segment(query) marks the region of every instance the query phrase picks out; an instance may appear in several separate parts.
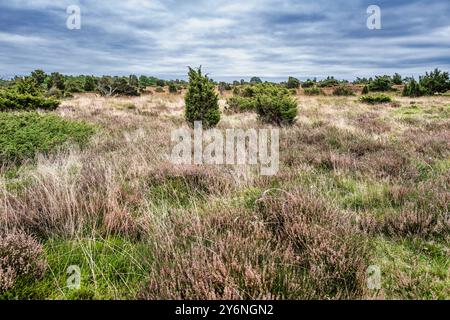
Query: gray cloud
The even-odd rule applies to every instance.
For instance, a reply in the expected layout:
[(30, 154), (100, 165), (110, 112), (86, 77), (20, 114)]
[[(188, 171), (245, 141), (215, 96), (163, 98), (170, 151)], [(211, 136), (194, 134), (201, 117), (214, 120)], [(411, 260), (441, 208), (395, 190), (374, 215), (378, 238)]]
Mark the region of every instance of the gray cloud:
[[(382, 30), (371, 31), (366, 28), (366, 9), (371, 2), (363, 0), (348, 1), (338, 0), (295, 1), (249, 0), (245, 2), (232, 0), (179, 0), (80, 1), (15, 0), (0, 4), (0, 76), (6, 77), (16, 74), (25, 74), (37, 68), (71, 74), (145, 74), (171, 78), (184, 76), (187, 66), (202, 66), (215, 79), (248, 77), (254, 75), (270, 78), (284, 78), (291, 74), (301, 78), (331, 75), (343, 78), (398, 72), (408, 75), (416, 75), (433, 68), (449, 69), (450, 29), (450, 3), (446, 0), (377, 1), (382, 10)], [(66, 9), (69, 4), (79, 4), (82, 11), (82, 30), (68, 30), (65, 26), (67, 16)]]

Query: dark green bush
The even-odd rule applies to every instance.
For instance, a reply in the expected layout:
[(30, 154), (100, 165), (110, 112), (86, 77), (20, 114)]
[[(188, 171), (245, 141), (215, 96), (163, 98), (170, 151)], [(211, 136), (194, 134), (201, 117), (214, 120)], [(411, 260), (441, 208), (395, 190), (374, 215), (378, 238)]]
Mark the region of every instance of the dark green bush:
[(392, 81), (390, 76), (376, 76), (374, 80), (369, 84), (369, 90), (373, 92), (383, 92), (392, 90)]
[(38, 86), (43, 85), (47, 76), (45, 72), (42, 70), (36, 70), (31, 73), (31, 77), (35, 82)]
[(227, 99), (228, 109), (226, 110), (237, 113), (242, 112), (255, 111), (256, 109), (255, 104), (255, 100), (252, 98), (248, 98), (237, 95), (234, 96)]
[(258, 77), (252, 77), (250, 81), (250, 84), (261, 84), (262, 82), (262, 80)]
[(291, 77), (289, 77), (287, 82), (286, 87), (289, 89), (296, 89), (300, 87), (300, 82), (297, 78)]
[(317, 87), (313, 86), (315, 87), (305, 88), (304, 90), (304, 94), (309, 96), (320, 95), (323, 93), (321, 89)]
[(31, 77), (26, 77), (22, 78), (20, 77), (16, 77), (13, 82), (12, 85), (7, 88), (10, 92), (14, 92), (20, 94), (30, 94), (34, 96), (42, 95), (43, 91), (41, 87), (38, 86), (35, 80)]
[(259, 118), (262, 122), (274, 124), (279, 125), (292, 125), (295, 121), (298, 113), (297, 108), (297, 103), (294, 99), (287, 96), (284, 96), (280, 98), (268, 95), (262, 95), (257, 97), (256, 102), (256, 110), (258, 114)]
[(41, 95), (35, 95), (28, 93), (19, 93), (13, 90), (4, 90), (0, 92), (0, 112), (5, 111), (28, 111), (40, 109), (45, 110), (55, 110), (59, 105), (59, 101), (52, 98), (47, 98)]
[(95, 91), (96, 85), (96, 81), (95, 77), (91, 76), (87, 76), (85, 79), (84, 87), (84, 91), (89, 92)]
[(84, 92), (84, 83), (79, 79), (69, 78), (71, 79), (66, 80), (65, 85), (65, 92), (72, 93), (79, 93)]
[(362, 94), (365, 95), (369, 94), (369, 87), (366, 85), (365, 85), (362, 91)]
[(365, 95), (360, 98), (361, 102), (367, 103), (370, 104), (376, 104), (387, 103), (392, 102), (392, 98), (387, 95), (383, 94), (368, 94), (370, 95)]
[(393, 84), (397, 85), (401, 85), (403, 84), (403, 80), (401, 75), (397, 73), (396, 72), (392, 78), (392, 80)]
[(372, 80), (371, 78), (369, 79), (368, 79), (364, 77), (363, 78), (357, 77), (353, 82), (353, 84), (358, 85), (365, 85), (369, 84)]
[(331, 87), (339, 85), (339, 81), (332, 76), (328, 76), (327, 78), (319, 82), (319, 86), (322, 87)]
[(347, 85), (341, 85), (337, 87), (333, 90), (333, 95), (338, 96), (353, 96), (354, 94), (354, 93), (351, 87)]
[(64, 97), (64, 93), (60, 90), (55, 87), (50, 88), (46, 94), (47, 97), (52, 97), (56, 99), (60, 99)]
[(234, 86), (232, 91), (233, 95), (240, 95), (241, 93), (241, 88), (238, 86)]
[(50, 89), (53, 87), (55, 87), (60, 90), (63, 91), (65, 90), (65, 80), (63, 75), (57, 72), (55, 72), (51, 74), (48, 79), (47, 84), (48, 89)]
[(310, 88), (316, 86), (317, 81), (315, 80), (317, 79), (312, 80), (308, 79), (308, 80), (302, 83), (301, 86), (303, 88)]
[(288, 95), (284, 94), (277, 95), (264, 93), (256, 96), (255, 103), (256, 111), (260, 120), (265, 123), (269, 123), (277, 125), (291, 125), (295, 122), (298, 112), (298, 105), (296, 100), (292, 97)]
[(216, 126), (220, 120), (220, 111), (218, 101), (218, 96), (216, 93), (214, 83), (206, 76), (202, 75), (201, 68), (195, 70), (189, 67), (189, 83), (185, 98), (185, 103), (186, 107), (185, 112), (185, 117), (188, 123), (192, 125), (197, 121), (201, 121), (204, 127), (208, 128)]
[(169, 92), (172, 93), (178, 93), (178, 87), (173, 83), (172, 82), (169, 86)]
[(448, 72), (443, 72), (438, 69), (436, 69), (429, 73), (427, 72), (425, 76), (420, 77), (420, 86), (426, 90), (427, 94), (431, 95), (437, 93), (444, 93), (450, 89), (450, 81)]
[(94, 132), (94, 127), (85, 123), (66, 120), (58, 116), (50, 114), (41, 114), (34, 112), (23, 112), (21, 113), (0, 113), (0, 164), (11, 162), (19, 162), (33, 157), (38, 153), (46, 153), (67, 142), (71, 142), (83, 145)]
[(413, 79), (408, 83), (406, 84), (403, 90), (403, 96), (415, 97), (419, 97), (427, 94), (427, 89), (426, 89), (419, 84), (421, 83), (419, 83)]
[(227, 100), (228, 107), (228, 111), (235, 112), (241, 112), (256, 111), (256, 100), (259, 96), (263, 95), (267, 95), (275, 97), (291, 96), (297, 94), (296, 89), (288, 89), (285, 87), (267, 83), (260, 83), (262, 84), (248, 85), (243, 87), (239, 90), (236, 90), (235, 95)]

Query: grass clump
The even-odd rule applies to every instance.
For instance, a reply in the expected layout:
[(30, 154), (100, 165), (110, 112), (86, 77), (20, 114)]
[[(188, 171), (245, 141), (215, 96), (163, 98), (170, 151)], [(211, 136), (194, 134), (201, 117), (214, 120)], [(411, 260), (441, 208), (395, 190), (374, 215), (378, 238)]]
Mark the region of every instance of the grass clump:
[[(122, 299), (133, 298), (139, 289), (141, 283), (147, 275), (148, 269), (146, 265), (151, 256), (148, 245), (143, 242), (137, 243), (118, 237), (98, 238), (92, 239), (83, 238), (75, 240), (69, 240), (58, 238), (48, 240), (43, 246), (47, 259), (47, 272), (43, 277), (31, 283), (25, 279), (19, 279), (14, 287), (0, 295), (0, 299), (66, 299), (73, 300)], [(69, 277), (68, 270), (69, 266), (77, 266), (81, 272), (80, 288), (68, 288)]]
[(374, 264), (379, 265), (382, 271), (382, 288), (380, 295), (386, 299), (448, 299), (449, 294), (450, 276), (449, 270), (448, 249), (445, 245), (437, 242), (418, 239), (399, 239), (391, 240), (384, 237), (378, 237), (373, 240), (373, 245), (375, 252)]
[(34, 112), (27, 112), (23, 113), (0, 113), (0, 163), (15, 162), (17, 163), (30, 158), (34, 158), (37, 153), (47, 153), (51, 151), (55, 148), (67, 142), (72, 142), (83, 145), (94, 132), (94, 127), (85, 123), (66, 120), (55, 115), (45, 114), (41, 114)]
[(365, 103), (372, 104), (380, 104), (393, 102), (390, 96), (383, 94), (368, 94), (370, 95), (365, 95), (360, 98), (360, 101)]

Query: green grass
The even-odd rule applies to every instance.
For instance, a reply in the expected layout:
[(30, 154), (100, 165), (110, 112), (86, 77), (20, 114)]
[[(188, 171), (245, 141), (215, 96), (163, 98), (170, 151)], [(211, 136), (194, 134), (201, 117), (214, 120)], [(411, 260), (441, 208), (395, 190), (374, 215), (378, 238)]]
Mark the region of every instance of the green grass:
[(450, 295), (450, 276), (449, 272), (450, 268), (449, 249), (448, 245), (443, 244), (432, 241), (428, 241), (417, 239), (398, 239), (396, 240), (381, 237), (374, 239), (373, 245), (375, 253), (374, 264), (380, 266), (382, 273), (382, 292), (383, 298), (392, 299), (447, 299)]
[(208, 192), (200, 186), (195, 186), (191, 184), (187, 180), (182, 177), (167, 177), (164, 182), (157, 183), (151, 186), (148, 192), (147, 197), (156, 207), (167, 207), (184, 208), (195, 207), (198, 202), (202, 202), (205, 198)]
[[(134, 298), (149, 271), (148, 264), (151, 258), (151, 253), (148, 244), (142, 242), (137, 243), (121, 238), (112, 238), (102, 239), (97, 237), (94, 239), (81, 239), (71, 241), (59, 239), (48, 240), (44, 246), (48, 264), (48, 268), (44, 278), (40, 280), (30, 279), (20, 279), (13, 289), (0, 295), (0, 300), (9, 299), (69, 299), (73, 300), (84, 299), (121, 299)], [(81, 271), (81, 286), (79, 290), (67, 288), (67, 282), (69, 275), (67, 273), (68, 267), (73, 265), (79, 266)]]
[(66, 120), (56, 115), (50, 114), (41, 114), (34, 112), (24, 112), (22, 113), (0, 113), (0, 163), (14, 162), (18, 163), (24, 160), (33, 158), (39, 153), (46, 153), (50, 152), (56, 148), (65, 144), (75, 143), (82, 146), (87, 143), (90, 136), (95, 132), (95, 128), (91, 125), (81, 122)]
[(408, 106), (404, 106), (393, 111), (393, 115), (399, 118), (408, 119), (412, 119), (410, 118), (417, 119), (448, 119), (450, 116), (450, 106), (428, 106), (426, 107), (415, 104)]

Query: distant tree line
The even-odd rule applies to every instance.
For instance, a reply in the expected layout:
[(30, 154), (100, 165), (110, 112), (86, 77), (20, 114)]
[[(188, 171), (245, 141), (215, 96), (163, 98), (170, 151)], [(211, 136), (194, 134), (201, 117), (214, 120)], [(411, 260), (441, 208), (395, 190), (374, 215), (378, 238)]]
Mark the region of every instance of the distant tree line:
[[(155, 87), (154, 92), (164, 92), (167, 86), (170, 93), (177, 93), (187, 88), (187, 82), (179, 79), (169, 81), (146, 75), (114, 76), (105, 76), (81, 75), (75, 76), (62, 74), (58, 72), (46, 73), (42, 70), (35, 70), (27, 77), (18, 77), (8, 80), (0, 79), (0, 90), (13, 86), (18, 82), (25, 80), (32, 84), (43, 96), (58, 98), (71, 97), (74, 93), (95, 92), (105, 96), (125, 95), (130, 96), (136, 96), (146, 91), (148, 87)], [(403, 95), (416, 97), (426, 95), (441, 94), (450, 90), (449, 73), (436, 69), (421, 76), (417, 80), (412, 77), (402, 77), (398, 72), (391, 76), (387, 75), (377, 76), (373, 78), (357, 78), (351, 83), (346, 80), (338, 80), (333, 76), (329, 76), (321, 80), (314, 78), (303, 81), (291, 76), (285, 82), (277, 83), (263, 81), (260, 77), (254, 76), (248, 81), (241, 79), (229, 83), (223, 81), (217, 82), (211, 79), (210, 80), (222, 94), (226, 91), (230, 91), (243, 86), (252, 86), (267, 83), (287, 88), (294, 91), (300, 88), (304, 89), (305, 94), (313, 95), (322, 93), (322, 88), (333, 88), (333, 95), (352, 95), (353, 92), (349, 85), (363, 85), (363, 95), (372, 92), (385, 92), (399, 90), (403, 85)]]
[(15, 77), (10, 80), (0, 80), (0, 88), (13, 86), (18, 82), (25, 80), (30, 81), (36, 89), (46, 96), (58, 98), (69, 97), (75, 93), (90, 92), (95, 92), (105, 96), (123, 95), (134, 96), (138, 95), (149, 87), (158, 87), (162, 88), (168, 86), (171, 93), (178, 92), (187, 86), (187, 82), (182, 80), (168, 81), (154, 77), (149, 77), (144, 75), (138, 76), (134, 75), (126, 76), (107, 76), (79, 75), (75, 76), (69, 75), (64, 75), (58, 72), (48, 74), (41, 70), (35, 70), (29, 76), (21, 77)]

